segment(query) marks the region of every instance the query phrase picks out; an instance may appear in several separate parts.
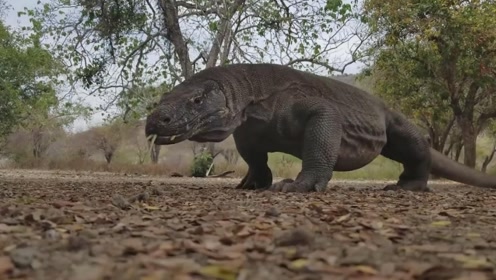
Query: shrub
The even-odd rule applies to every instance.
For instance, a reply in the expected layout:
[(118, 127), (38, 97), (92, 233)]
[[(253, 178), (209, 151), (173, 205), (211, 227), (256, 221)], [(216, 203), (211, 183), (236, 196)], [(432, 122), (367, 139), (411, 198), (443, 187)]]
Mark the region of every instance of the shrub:
[[(195, 156), (191, 169), (191, 176), (196, 177), (205, 177), (208, 170), (212, 164), (213, 162), (213, 157), (209, 152), (205, 151), (201, 153), (200, 153), (196, 156)], [(212, 173), (214, 168), (212, 167), (211, 173)]]

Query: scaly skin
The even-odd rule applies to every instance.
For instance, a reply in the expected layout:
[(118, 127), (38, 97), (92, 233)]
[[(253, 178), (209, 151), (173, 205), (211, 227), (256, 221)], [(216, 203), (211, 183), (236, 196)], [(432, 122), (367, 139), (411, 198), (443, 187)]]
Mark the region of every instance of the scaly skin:
[[(163, 96), (155, 111), (148, 116), (145, 130), (147, 135), (157, 135), (156, 144), (166, 145), (180, 142), (187, 139), (199, 142), (219, 142), (233, 134), (237, 149), (249, 167), (249, 171), (236, 188), (243, 189), (269, 189), (275, 191), (299, 192), (324, 191), (334, 171), (349, 171), (363, 167), (380, 155), (401, 163), (405, 169), (396, 184), (385, 186), (386, 190), (430, 191), (427, 184), (430, 173), (466, 184), (496, 189), (496, 177), (487, 175), (457, 163), (430, 148), (428, 141), (417, 128), (401, 114), (391, 110), (379, 99), (357, 88), (339, 81), (279, 65), (267, 64), (234, 64), (204, 70), (185, 81)], [(302, 170), (295, 179), (285, 179), (273, 184), (272, 175), (267, 163), (268, 152), (283, 152), (302, 159)]]

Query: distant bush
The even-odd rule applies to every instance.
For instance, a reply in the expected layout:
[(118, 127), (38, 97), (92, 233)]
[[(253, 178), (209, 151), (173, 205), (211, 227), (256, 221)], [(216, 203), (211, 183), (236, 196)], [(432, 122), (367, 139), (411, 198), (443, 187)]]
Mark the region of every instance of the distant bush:
[[(191, 169), (191, 176), (196, 177), (205, 177), (207, 173), (208, 169), (209, 169), (213, 162), (213, 157), (209, 152), (205, 151), (206, 152), (199, 153), (194, 159)], [(214, 172), (214, 169), (212, 165), (212, 170), (210, 170), (210, 174)]]
[[(219, 174), (230, 171), (235, 171), (228, 176), (243, 177), (249, 168), (239, 155), (235, 147), (232, 137), (225, 142), (217, 143), (216, 148), (219, 155), (214, 158), (206, 150), (202, 152), (197, 149), (192, 149), (192, 145), (198, 148), (194, 143), (185, 142), (170, 146), (162, 146), (158, 164), (152, 164), (148, 150), (148, 143), (143, 132), (144, 126), (140, 124), (123, 124), (119, 128), (115, 127), (103, 129), (93, 128), (83, 132), (62, 134), (54, 141), (47, 142), (48, 146), (38, 158), (34, 157), (32, 135), (24, 131), (15, 132), (10, 136), (0, 152), (0, 161), (4, 168), (21, 168), (88, 171), (106, 171), (133, 174), (154, 175), (169, 175), (173, 173), (179, 173), (185, 176), (204, 177), (213, 162), (214, 164), (209, 174)], [(358, 170), (347, 172), (335, 172), (333, 178), (348, 180), (396, 180), (403, 169), (400, 164), (383, 157), (378, 157), (368, 165)], [(291, 155), (276, 152), (268, 154), (268, 164), (275, 178), (295, 178), (301, 170), (301, 160)], [(487, 136), (481, 136), (478, 142), (478, 169), (493, 147), (494, 143), (494, 138)], [(102, 147), (108, 147), (96, 144), (102, 143), (111, 145), (112, 161), (108, 164)], [(487, 172), (496, 175), (496, 159), (488, 165)], [(108, 141), (102, 141), (105, 137)]]

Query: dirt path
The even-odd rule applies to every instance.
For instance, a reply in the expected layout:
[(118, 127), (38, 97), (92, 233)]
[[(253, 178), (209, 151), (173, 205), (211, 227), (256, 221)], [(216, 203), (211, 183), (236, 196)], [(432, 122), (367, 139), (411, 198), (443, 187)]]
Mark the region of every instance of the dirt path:
[(290, 194), (234, 190), (234, 186), (240, 179), (202, 179), (131, 176), (103, 173), (50, 172), (0, 169), (0, 279), (70, 279), (74, 280), (119, 279), (181, 279), (309, 279), (496, 279), (496, 192), (446, 183), (433, 185), (434, 193), (385, 192), (379, 189), (385, 182), (332, 182), (328, 191), (322, 194)]

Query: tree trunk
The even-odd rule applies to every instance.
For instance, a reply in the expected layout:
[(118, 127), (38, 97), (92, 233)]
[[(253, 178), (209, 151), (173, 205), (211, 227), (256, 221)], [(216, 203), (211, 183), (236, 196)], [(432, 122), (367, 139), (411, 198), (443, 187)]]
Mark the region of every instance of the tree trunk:
[(113, 157), (113, 151), (108, 151), (106, 152), (105, 153), (105, 157), (107, 164), (110, 164)]
[(457, 162), (461, 161), (459, 160), (461, 155), (461, 152), (464, 147), (464, 145), (462, 141), (459, 141), (457, 144), (455, 152), (454, 160)]
[(474, 168), (475, 168), (476, 164), (476, 147), (477, 133), (475, 133), (475, 129), (471, 126), (467, 126), (462, 129), (462, 135), (464, 146), (464, 164), (469, 167)]
[(448, 138), (452, 131), (455, 124), (455, 118), (456, 117), (452, 116), (446, 127), (445, 126), (444, 131), (442, 131), (439, 142), (440, 149), (438, 151), (442, 152), (446, 145)]
[(153, 164), (157, 164), (159, 159), (160, 152), (161, 146), (159, 145), (153, 145), (151, 149), (150, 154), (151, 160)]
[(454, 141), (451, 141), (449, 145), (445, 151), (444, 150), (444, 155), (449, 156), (450, 156), (451, 153), (455, 143)]
[(487, 171), (487, 167), (493, 159), (496, 152), (496, 143), (495, 143), (491, 152), (488, 156), (486, 156), (483, 163), (482, 164), (481, 171), (484, 173), (488, 172)]
[(41, 158), (42, 143), (41, 143), (43, 135), (42, 134), (41, 129), (36, 129), (32, 131), (33, 147), (33, 154), (34, 158), (38, 159)]
[(189, 54), (189, 49), (186, 41), (183, 36), (182, 31), (180, 27), (177, 6), (174, 0), (161, 0), (158, 2), (162, 10), (164, 25), (167, 31), (166, 38), (173, 44), (175, 53), (177, 54), (181, 66), (182, 74), (183, 78), (186, 79), (193, 75), (193, 65), (190, 59)]

